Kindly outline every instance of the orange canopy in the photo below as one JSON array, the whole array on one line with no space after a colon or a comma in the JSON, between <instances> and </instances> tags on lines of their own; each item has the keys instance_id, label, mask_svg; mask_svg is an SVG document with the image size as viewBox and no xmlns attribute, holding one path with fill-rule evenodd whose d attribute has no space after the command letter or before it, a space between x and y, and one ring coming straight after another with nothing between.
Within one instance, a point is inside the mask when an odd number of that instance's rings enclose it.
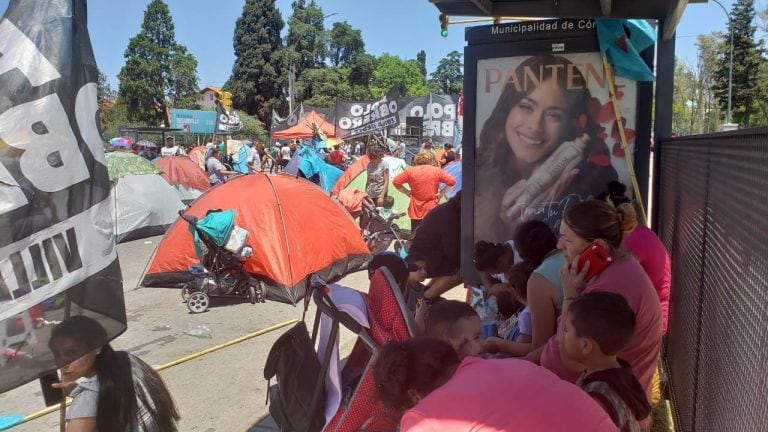
<instances>
[{"instance_id":1,"label":"orange canopy","mask_svg":"<svg viewBox=\"0 0 768 432\"><path fill-rule=\"evenodd\" d=\"M314 136L314 133L311 126L313 123L318 125L327 137L335 137L335 126L323 119L313 110L292 127L281 131L276 132L272 135L274 139L295 139L310 138Z\"/></svg>"},{"instance_id":2,"label":"orange canopy","mask_svg":"<svg viewBox=\"0 0 768 432\"><path fill-rule=\"evenodd\" d=\"M237 177L211 189L196 200L185 214L203 218L209 209L234 209L236 214L235 224L249 231L248 243L253 248L253 256L244 262L246 271L266 284L268 299L295 304L306 292L306 277L314 272L326 281L335 281L347 274L365 267L370 257L368 249L360 233L359 228L344 209L315 185L306 180L286 175L251 174ZM186 279L188 266L198 262L187 223L178 219L160 243L142 282L143 286L181 286Z\"/></svg>"},{"instance_id":3,"label":"orange canopy","mask_svg":"<svg viewBox=\"0 0 768 432\"><path fill-rule=\"evenodd\" d=\"M365 171L370 161L368 156L364 155L350 165L338 179L331 192L333 196L338 196L340 192L348 186L361 172Z\"/></svg>"}]
</instances>

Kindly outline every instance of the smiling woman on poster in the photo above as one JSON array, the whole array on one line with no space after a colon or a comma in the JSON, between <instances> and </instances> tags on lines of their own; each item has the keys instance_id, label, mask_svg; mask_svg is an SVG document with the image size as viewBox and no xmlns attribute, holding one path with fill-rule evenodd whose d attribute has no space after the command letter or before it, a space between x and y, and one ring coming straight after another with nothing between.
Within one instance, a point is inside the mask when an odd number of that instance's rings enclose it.
<instances>
[{"instance_id":1,"label":"smiling woman on poster","mask_svg":"<svg viewBox=\"0 0 768 432\"><path fill-rule=\"evenodd\" d=\"M558 224L566 207L586 199L601 189L602 185L619 177L612 166L608 147L600 135L602 129L588 109L591 98L588 83L579 67L564 57L547 55L528 57L505 76L504 87L492 111L480 130L476 172L477 180L475 210L476 240L503 241L512 238L515 228L524 220L539 218L555 228ZM478 107L483 102L478 96Z\"/></svg>"}]
</instances>

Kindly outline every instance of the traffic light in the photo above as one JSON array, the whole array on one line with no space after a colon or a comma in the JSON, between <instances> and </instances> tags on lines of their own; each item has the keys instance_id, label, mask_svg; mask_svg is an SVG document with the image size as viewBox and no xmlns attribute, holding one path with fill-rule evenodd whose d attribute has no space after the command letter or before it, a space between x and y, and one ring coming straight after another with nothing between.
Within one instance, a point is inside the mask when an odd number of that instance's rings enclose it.
<instances>
[{"instance_id":1,"label":"traffic light","mask_svg":"<svg viewBox=\"0 0 768 432\"><path fill-rule=\"evenodd\" d=\"M217 95L218 100L225 109L229 111L232 109L232 94L229 92L224 91L220 91Z\"/></svg>"},{"instance_id":2,"label":"traffic light","mask_svg":"<svg viewBox=\"0 0 768 432\"><path fill-rule=\"evenodd\" d=\"M439 17L441 28L441 35L442 37L446 37L448 36L448 32L449 18L447 14L441 13Z\"/></svg>"}]
</instances>

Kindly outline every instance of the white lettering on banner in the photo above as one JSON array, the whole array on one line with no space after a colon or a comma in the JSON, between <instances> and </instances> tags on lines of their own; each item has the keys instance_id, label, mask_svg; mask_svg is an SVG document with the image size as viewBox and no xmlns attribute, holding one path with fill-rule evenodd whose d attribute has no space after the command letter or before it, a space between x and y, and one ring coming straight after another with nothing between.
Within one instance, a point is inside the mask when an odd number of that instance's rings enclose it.
<instances>
[{"instance_id":1,"label":"white lettering on banner","mask_svg":"<svg viewBox=\"0 0 768 432\"><path fill-rule=\"evenodd\" d=\"M91 153L95 159L106 166L106 161L103 150L102 140L96 122L96 114L98 110L97 97L98 91L98 87L96 83L89 83L81 87L76 97L75 110L76 120L82 136Z\"/></svg>"},{"instance_id":2,"label":"white lettering on banner","mask_svg":"<svg viewBox=\"0 0 768 432\"><path fill-rule=\"evenodd\" d=\"M398 109L397 100L392 100L388 101L382 100L364 106L360 104L354 104L350 106L349 111L351 117L345 116L339 118L337 124L339 128L347 130L365 127L368 132L373 131L381 128L381 126L371 128L368 124L373 122L377 125L381 125L380 121L397 113ZM389 119L386 120L387 125L394 123ZM354 130L352 134L358 134Z\"/></svg>"},{"instance_id":3,"label":"white lettering on banner","mask_svg":"<svg viewBox=\"0 0 768 432\"><path fill-rule=\"evenodd\" d=\"M46 58L39 51L33 42L22 32L7 19L3 19L0 23L0 75L14 69L18 69L24 74L33 86L39 86L55 79L60 78L60 74Z\"/></svg>"},{"instance_id":4,"label":"white lettering on banner","mask_svg":"<svg viewBox=\"0 0 768 432\"><path fill-rule=\"evenodd\" d=\"M46 192L57 192L89 178L89 173L80 151L76 137L70 127L68 118L59 98L55 93L34 101L15 106L0 114L0 138L9 145L24 151L19 159L19 165L24 176L37 188Z\"/></svg>"},{"instance_id":5,"label":"white lettering on banner","mask_svg":"<svg viewBox=\"0 0 768 432\"><path fill-rule=\"evenodd\" d=\"M0 322L20 313L38 303L62 292L104 269L117 258L111 219L112 212L111 199L107 198L89 209L64 221L0 249L0 279L5 282L6 292L0 292L0 298L9 298L9 295L20 288L24 290L30 287L28 281L35 279L29 275L41 276L46 273L48 283L33 289L24 295L9 301L0 301ZM27 286L22 286L20 282L27 282ZM113 283L121 283L117 279Z\"/></svg>"},{"instance_id":6,"label":"white lettering on banner","mask_svg":"<svg viewBox=\"0 0 768 432\"><path fill-rule=\"evenodd\" d=\"M0 163L0 214L5 213L28 204L29 202L16 181L3 165Z\"/></svg>"}]
</instances>

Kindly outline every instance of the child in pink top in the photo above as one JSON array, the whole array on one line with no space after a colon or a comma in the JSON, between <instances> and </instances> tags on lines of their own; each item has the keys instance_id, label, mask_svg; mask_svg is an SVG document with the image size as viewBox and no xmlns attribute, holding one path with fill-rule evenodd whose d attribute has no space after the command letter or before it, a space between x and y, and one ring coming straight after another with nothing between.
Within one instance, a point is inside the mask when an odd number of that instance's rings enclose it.
<instances>
[{"instance_id":1,"label":"child in pink top","mask_svg":"<svg viewBox=\"0 0 768 432\"><path fill-rule=\"evenodd\" d=\"M515 359L486 360L475 357L466 357L461 363L452 348L444 342L426 338L417 338L405 342L389 343L383 348L374 370L374 374L379 398L385 405L407 410L400 421L400 432L463 432L528 431L535 432L586 431L615 431L616 427L601 407L577 386L561 380L545 369L523 360Z\"/></svg>"}]
</instances>

